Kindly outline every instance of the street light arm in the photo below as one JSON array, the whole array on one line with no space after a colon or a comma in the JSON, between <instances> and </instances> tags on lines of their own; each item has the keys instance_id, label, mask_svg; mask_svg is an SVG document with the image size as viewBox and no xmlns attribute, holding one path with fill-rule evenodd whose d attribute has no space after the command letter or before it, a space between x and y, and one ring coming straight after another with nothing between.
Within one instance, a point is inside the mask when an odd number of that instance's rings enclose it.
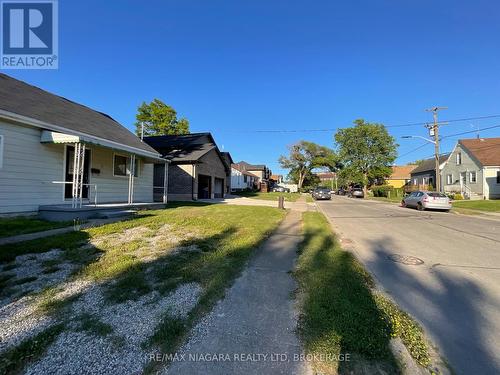
<instances>
[{"instance_id":1,"label":"street light arm","mask_svg":"<svg viewBox=\"0 0 500 375\"><path fill-rule=\"evenodd\" d=\"M419 138L431 143L435 145L436 143L436 142L432 140L422 136L418 136L418 135L416 136L403 136L400 138Z\"/></svg>"}]
</instances>

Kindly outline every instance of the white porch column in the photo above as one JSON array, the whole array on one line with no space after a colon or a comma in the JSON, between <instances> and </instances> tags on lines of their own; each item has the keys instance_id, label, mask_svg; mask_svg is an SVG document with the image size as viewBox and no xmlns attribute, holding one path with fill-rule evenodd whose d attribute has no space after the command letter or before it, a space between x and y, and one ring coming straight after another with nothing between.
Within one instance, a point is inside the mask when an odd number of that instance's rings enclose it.
<instances>
[{"instance_id":1,"label":"white porch column","mask_svg":"<svg viewBox=\"0 0 500 375\"><path fill-rule=\"evenodd\" d=\"M130 157L130 164L128 174L129 172L129 176L128 197L128 204L132 204L133 203L134 185L135 163L135 156L133 153Z\"/></svg>"},{"instance_id":2,"label":"white porch column","mask_svg":"<svg viewBox=\"0 0 500 375\"><path fill-rule=\"evenodd\" d=\"M83 178L85 158L85 145L80 143L75 143L74 146L73 174L72 187L72 208L82 207L83 185Z\"/></svg>"}]
</instances>

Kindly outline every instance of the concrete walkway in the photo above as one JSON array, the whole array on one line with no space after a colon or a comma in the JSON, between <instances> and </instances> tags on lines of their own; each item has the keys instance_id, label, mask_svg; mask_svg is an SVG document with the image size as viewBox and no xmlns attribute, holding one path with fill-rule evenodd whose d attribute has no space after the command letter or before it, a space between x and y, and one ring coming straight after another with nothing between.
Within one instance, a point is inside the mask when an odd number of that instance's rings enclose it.
<instances>
[{"instance_id":1,"label":"concrete walkway","mask_svg":"<svg viewBox=\"0 0 500 375\"><path fill-rule=\"evenodd\" d=\"M301 211L307 210L308 205L304 201L296 203L297 210L290 211L275 233L271 236L257 252L243 273L226 293L226 297L194 328L189 340L179 351L179 361L174 361L165 372L169 374L212 374L216 375L231 374L311 374L308 364L295 357L303 353L301 345L295 331L297 322L293 292L296 288L296 284L289 272L294 269L297 247L302 239L301 230ZM214 361L214 355L219 357Z\"/></svg>"}]
</instances>

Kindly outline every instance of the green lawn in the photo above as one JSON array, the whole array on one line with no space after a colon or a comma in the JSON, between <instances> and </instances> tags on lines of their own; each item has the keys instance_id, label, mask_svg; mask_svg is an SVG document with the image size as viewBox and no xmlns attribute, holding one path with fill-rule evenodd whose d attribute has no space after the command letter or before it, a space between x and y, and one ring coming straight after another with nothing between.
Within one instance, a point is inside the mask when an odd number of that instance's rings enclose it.
<instances>
[{"instance_id":1,"label":"green lawn","mask_svg":"<svg viewBox=\"0 0 500 375\"><path fill-rule=\"evenodd\" d=\"M373 291L373 282L370 276L352 254L341 249L326 219L321 213L313 212L303 213L305 238L300 247L300 253L295 274L299 284L299 297L302 307L299 331L307 353L338 358L343 354L350 353L351 361L315 361L316 372L328 374L372 373L399 373L400 369L389 348L390 337L399 336L417 361L426 367L429 363L429 356L421 328L408 316L382 295Z\"/></svg>"},{"instance_id":2,"label":"green lawn","mask_svg":"<svg viewBox=\"0 0 500 375\"><path fill-rule=\"evenodd\" d=\"M285 201L294 202L301 197L301 193L285 193L271 192L267 193L263 192L237 192L233 194L245 197L255 199L266 200L277 201L279 196L285 196Z\"/></svg>"},{"instance_id":3,"label":"green lawn","mask_svg":"<svg viewBox=\"0 0 500 375\"><path fill-rule=\"evenodd\" d=\"M500 200L462 200L460 201L454 201L452 204L454 208L466 209L473 210L491 212L500 212Z\"/></svg>"},{"instance_id":4,"label":"green lawn","mask_svg":"<svg viewBox=\"0 0 500 375\"><path fill-rule=\"evenodd\" d=\"M39 219L35 217L13 217L11 218L0 218L0 238L41 231L59 228L69 226L73 224L72 222L51 222Z\"/></svg>"},{"instance_id":5,"label":"green lawn","mask_svg":"<svg viewBox=\"0 0 500 375\"><path fill-rule=\"evenodd\" d=\"M155 290L165 295L181 284L198 283L203 290L198 304L185 319L165 317L156 329L155 333L143 346L149 350L157 348L166 353L173 353L184 340L192 326L224 295L224 291L240 273L255 248L279 225L285 214L283 210L267 207L216 205L192 205L171 204L168 209L153 211L143 211L131 219L81 231L15 244L0 246L0 263L9 263L17 255L38 252L45 252L57 247L63 251L62 259L73 263L77 268L73 278L80 278L103 283L107 304L113 304L136 298ZM65 330L69 323L68 308L74 300L54 300L55 291L50 288L41 294L40 313L50 314L59 318L63 326L55 333L48 331L8 352L0 362L0 373L19 372L29 360L36 360L36 355L26 357L25 352L27 347L37 346L37 352L42 353L58 333ZM96 324L83 315L81 326L97 331L107 332L109 327ZM156 368L148 368L149 372L155 372ZM3 280L4 284L9 284L10 280Z\"/></svg>"}]
</instances>

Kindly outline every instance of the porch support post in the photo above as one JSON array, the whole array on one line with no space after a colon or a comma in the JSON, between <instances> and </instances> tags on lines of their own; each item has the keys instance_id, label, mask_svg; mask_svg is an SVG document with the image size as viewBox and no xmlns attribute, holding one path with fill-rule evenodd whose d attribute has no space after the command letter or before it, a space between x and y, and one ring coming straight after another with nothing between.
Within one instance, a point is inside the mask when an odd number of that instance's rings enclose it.
<instances>
[{"instance_id":1,"label":"porch support post","mask_svg":"<svg viewBox=\"0 0 500 375\"><path fill-rule=\"evenodd\" d=\"M78 193L79 197L79 205L80 209L82 207L83 193L83 184L84 184L83 180L85 160L85 144L80 144L80 156L79 175L79 189Z\"/></svg>"},{"instance_id":2,"label":"porch support post","mask_svg":"<svg viewBox=\"0 0 500 375\"><path fill-rule=\"evenodd\" d=\"M72 208L76 208L76 204L77 192L78 183L77 170L78 170L77 165L77 161L79 153L78 152L79 143L75 143L74 146L74 154L73 158L74 158L73 162L72 187Z\"/></svg>"},{"instance_id":3,"label":"porch support post","mask_svg":"<svg viewBox=\"0 0 500 375\"><path fill-rule=\"evenodd\" d=\"M168 201L168 164L166 161L164 164L164 184L163 203L167 203Z\"/></svg>"},{"instance_id":4,"label":"porch support post","mask_svg":"<svg viewBox=\"0 0 500 375\"><path fill-rule=\"evenodd\" d=\"M130 157L130 161L129 174L129 179L128 200L128 204L132 204L133 203L134 185L135 163L135 156L133 153Z\"/></svg>"}]
</instances>

